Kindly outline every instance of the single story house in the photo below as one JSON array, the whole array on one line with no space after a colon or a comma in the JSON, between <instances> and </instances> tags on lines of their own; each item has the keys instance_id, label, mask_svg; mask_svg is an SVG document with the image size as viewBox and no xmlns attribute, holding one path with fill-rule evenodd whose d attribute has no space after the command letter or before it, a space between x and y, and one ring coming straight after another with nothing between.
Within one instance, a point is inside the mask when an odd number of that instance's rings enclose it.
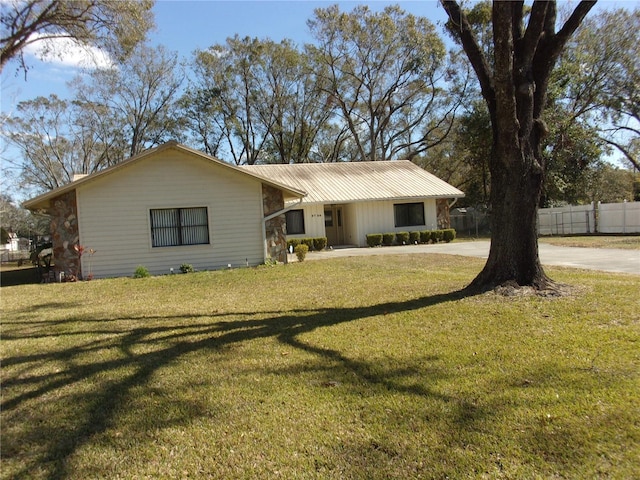
<instances>
[{"instance_id":1,"label":"single story house","mask_svg":"<svg viewBox=\"0 0 640 480\"><path fill-rule=\"evenodd\" d=\"M373 233L428 230L449 228L449 207L452 199L463 197L463 192L409 161L347 162L319 164L257 165L240 167L263 177L279 181L307 192L307 196L287 202L289 209L286 213L287 236L291 238L310 237L326 237L328 245L352 245L363 247L367 245L366 234Z\"/></svg>"},{"instance_id":2,"label":"single story house","mask_svg":"<svg viewBox=\"0 0 640 480\"><path fill-rule=\"evenodd\" d=\"M439 222L438 210L446 210L448 199L462 197L463 193L408 161L237 167L175 142L168 142L102 171L81 178L25 202L23 207L50 214L54 264L57 277L73 275L98 278L132 275L138 265L143 265L153 274L167 274L187 263L200 270L263 264L269 258L285 262L287 234L306 237L326 236L331 245L345 244L364 245L366 233L433 228L447 226Z\"/></svg>"},{"instance_id":3,"label":"single story house","mask_svg":"<svg viewBox=\"0 0 640 480\"><path fill-rule=\"evenodd\" d=\"M104 170L84 177L25 202L23 207L50 214L53 249L53 263L57 274L100 277L131 276L138 265L144 266L153 274L167 274L186 263L199 270L262 264L269 257L286 261L286 242L284 221L285 201L304 198L305 192L268 179L173 142L168 142ZM83 255L79 254L77 245L83 246Z\"/></svg>"}]
</instances>

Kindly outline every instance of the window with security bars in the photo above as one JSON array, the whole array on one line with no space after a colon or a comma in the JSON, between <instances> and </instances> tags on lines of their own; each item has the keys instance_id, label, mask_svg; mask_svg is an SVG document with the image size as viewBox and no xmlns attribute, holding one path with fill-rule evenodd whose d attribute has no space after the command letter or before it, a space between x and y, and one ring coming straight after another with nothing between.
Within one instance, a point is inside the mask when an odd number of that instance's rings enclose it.
<instances>
[{"instance_id":1,"label":"window with security bars","mask_svg":"<svg viewBox=\"0 0 640 480\"><path fill-rule=\"evenodd\" d=\"M287 234L305 234L304 213L302 209L298 209L296 210L291 210L285 213Z\"/></svg>"},{"instance_id":2,"label":"window with security bars","mask_svg":"<svg viewBox=\"0 0 640 480\"><path fill-rule=\"evenodd\" d=\"M395 227L416 226L420 226L425 225L424 203L420 202L418 203L414 203L394 204Z\"/></svg>"},{"instance_id":3,"label":"window with security bars","mask_svg":"<svg viewBox=\"0 0 640 480\"><path fill-rule=\"evenodd\" d=\"M197 207L193 208L178 208L156 209L150 210L152 247L180 246L187 245L209 244L208 212L206 207Z\"/></svg>"}]
</instances>

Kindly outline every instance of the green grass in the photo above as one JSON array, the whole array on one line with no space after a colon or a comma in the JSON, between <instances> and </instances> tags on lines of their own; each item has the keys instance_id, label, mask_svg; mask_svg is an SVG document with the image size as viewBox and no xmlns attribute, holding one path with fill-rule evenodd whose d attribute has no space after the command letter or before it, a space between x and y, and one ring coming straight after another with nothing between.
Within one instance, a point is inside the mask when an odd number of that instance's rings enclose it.
<instances>
[{"instance_id":1,"label":"green grass","mask_svg":"<svg viewBox=\"0 0 640 480\"><path fill-rule=\"evenodd\" d=\"M450 256L406 255L351 258L259 268L136 279L118 279L66 284L28 285L2 288L2 479L168 478L316 479L503 478L637 478L640 466L640 344L639 305L640 276L547 268L554 279L576 286L572 295L560 298L484 295L464 297L458 293L482 267L482 260Z\"/></svg>"},{"instance_id":2,"label":"green grass","mask_svg":"<svg viewBox=\"0 0 640 480\"><path fill-rule=\"evenodd\" d=\"M569 235L567 236L546 236L538 238L540 243L548 243L553 245L573 247L607 248L628 249L640 249L640 235Z\"/></svg>"}]
</instances>

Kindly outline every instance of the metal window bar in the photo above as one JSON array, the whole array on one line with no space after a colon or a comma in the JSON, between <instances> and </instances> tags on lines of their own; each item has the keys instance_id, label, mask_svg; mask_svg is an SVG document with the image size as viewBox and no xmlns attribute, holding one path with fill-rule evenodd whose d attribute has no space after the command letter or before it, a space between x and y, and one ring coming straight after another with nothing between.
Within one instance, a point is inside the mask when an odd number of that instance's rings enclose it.
<instances>
[{"instance_id":1,"label":"metal window bar","mask_svg":"<svg viewBox=\"0 0 640 480\"><path fill-rule=\"evenodd\" d=\"M184 245L209 244L208 218L207 207L190 208L154 209L150 212L151 223L152 243L152 247L177 246Z\"/></svg>"}]
</instances>

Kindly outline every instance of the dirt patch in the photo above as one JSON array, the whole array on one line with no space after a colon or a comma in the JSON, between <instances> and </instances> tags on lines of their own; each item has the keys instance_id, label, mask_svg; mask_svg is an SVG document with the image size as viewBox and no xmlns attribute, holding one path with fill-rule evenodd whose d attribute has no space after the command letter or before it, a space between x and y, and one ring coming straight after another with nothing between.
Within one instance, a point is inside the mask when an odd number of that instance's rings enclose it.
<instances>
[{"instance_id":1,"label":"dirt patch","mask_svg":"<svg viewBox=\"0 0 640 480\"><path fill-rule=\"evenodd\" d=\"M521 286L514 282L507 282L496 287L488 293L505 297L540 297L555 298L568 297L580 294L584 289L581 287L559 283L555 283L544 289L539 289L529 286Z\"/></svg>"}]
</instances>

